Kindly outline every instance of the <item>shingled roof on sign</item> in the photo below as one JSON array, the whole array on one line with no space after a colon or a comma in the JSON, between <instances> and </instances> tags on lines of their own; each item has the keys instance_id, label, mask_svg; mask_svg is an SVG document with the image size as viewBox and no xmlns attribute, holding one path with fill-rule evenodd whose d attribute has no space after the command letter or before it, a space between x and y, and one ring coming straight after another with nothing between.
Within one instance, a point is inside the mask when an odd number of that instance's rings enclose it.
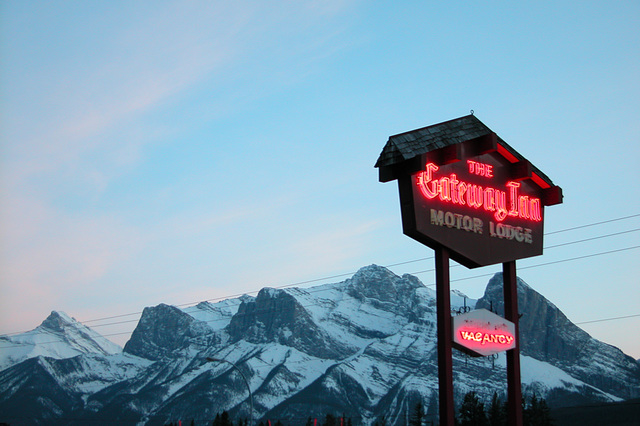
<instances>
[{"instance_id":1,"label":"shingled roof on sign","mask_svg":"<svg viewBox=\"0 0 640 426\"><path fill-rule=\"evenodd\" d=\"M384 169L388 169L429 152L468 141L480 137L493 134L493 132L474 115L468 115L456 119L399 134L390 137L382 151L375 165L380 171L382 176ZM520 161L526 159L496 135L498 142L507 152ZM551 180L532 164L532 170L551 185ZM383 181L389 180L381 177Z\"/></svg>"}]
</instances>

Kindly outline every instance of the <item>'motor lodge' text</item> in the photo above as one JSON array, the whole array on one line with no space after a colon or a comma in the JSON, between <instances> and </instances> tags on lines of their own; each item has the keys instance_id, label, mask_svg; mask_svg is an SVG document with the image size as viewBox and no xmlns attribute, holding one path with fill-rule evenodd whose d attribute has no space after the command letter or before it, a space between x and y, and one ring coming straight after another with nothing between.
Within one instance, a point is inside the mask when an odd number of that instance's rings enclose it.
<instances>
[{"instance_id":1,"label":"'motor lodge' text","mask_svg":"<svg viewBox=\"0 0 640 426\"><path fill-rule=\"evenodd\" d=\"M430 224L438 226L444 226L478 234L483 234L483 229L484 223L482 219L461 214L434 209L430 209ZM533 242L532 233L532 229L518 226L513 226L501 223L495 223L489 220L489 236L502 239L513 240L530 244Z\"/></svg>"}]
</instances>

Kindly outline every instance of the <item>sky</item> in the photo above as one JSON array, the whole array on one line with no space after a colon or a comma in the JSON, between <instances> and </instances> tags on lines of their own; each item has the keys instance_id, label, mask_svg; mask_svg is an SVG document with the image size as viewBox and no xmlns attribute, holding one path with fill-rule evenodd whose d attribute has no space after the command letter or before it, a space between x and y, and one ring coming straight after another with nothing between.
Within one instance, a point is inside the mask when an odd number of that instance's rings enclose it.
<instances>
[{"instance_id":1,"label":"sky","mask_svg":"<svg viewBox=\"0 0 640 426\"><path fill-rule=\"evenodd\" d=\"M387 266L397 274L411 273L433 286L433 251L402 234L397 184L380 182L374 165L389 136L467 115L471 112L564 189L564 203L545 209L545 250L542 256L517 261L518 275L593 336L640 359L640 341L633 330L640 328L639 252L640 204L640 4L636 1L564 1L508 2L327 0L323 1L191 1L1 2L0 19L0 333L13 333L36 328L52 310L63 311L123 345L143 308L163 303L181 306L244 294L254 294L263 287L306 286L343 280L369 263ZM500 264L471 270L454 264L451 269L452 287L478 299L492 274L501 270Z\"/></svg>"}]
</instances>

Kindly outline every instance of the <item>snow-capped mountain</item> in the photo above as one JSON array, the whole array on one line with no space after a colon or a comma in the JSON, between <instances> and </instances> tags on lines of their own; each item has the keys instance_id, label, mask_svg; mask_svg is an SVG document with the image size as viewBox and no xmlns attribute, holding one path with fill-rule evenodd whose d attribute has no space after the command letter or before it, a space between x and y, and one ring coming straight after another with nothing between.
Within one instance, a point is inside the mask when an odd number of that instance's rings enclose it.
<instances>
[{"instance_id":1,"label":"snow-capped mountain","mask_svg":"<svg viewBox=\"0 0 640 426\"><path fill-rule=\"evenodd\" d=\"M122 349L93 330L80 323L63 312L53 311L38 327L31 331L11 336L0 336L0 370L34 357L40 356L58 359L70 358L78 355L92 353L104 355L121 353Z\"/></svg>"},{"instance_id":2,"label":"snow-capped mountain","mask_svg":"<svg viewBox=\"0 0 640 426\"><path fill-rule=\"evenodd\" d=\"M16 424L55 424L106 422L162 424L179 420L210 420L224 409L233 416L283 420L290 424L302 424L310 417L322 418L328 413L349 416L355 424L369 424L384 416L388 424L403 424L407 412L420 400L431 415L437 408L437 379L435 293L410 274L399 277L383 267L372 265L361 269L347 281L309 288L264 289L255 297L245 296L216 303L203 303L183 310L164 304L145 309L138 325L120 355L86 353L62 360L39 355L0 370L0 420ZM543 396L551 406L569 405L592 401L618 401L638 396L640 385L640 365L615 347L596 341L572 323L552 304L519 279L518 286L521 318L523 394ZM472 359L454 350L454 381L457 400L472 389L487 400L495 393L506 393L505 357ZM480 301L472 300L455 291L451 294L452 307L502 307L502 275L495 274ZM229 361L211 363L207 358Z\"/></svg>"}]
</instances>

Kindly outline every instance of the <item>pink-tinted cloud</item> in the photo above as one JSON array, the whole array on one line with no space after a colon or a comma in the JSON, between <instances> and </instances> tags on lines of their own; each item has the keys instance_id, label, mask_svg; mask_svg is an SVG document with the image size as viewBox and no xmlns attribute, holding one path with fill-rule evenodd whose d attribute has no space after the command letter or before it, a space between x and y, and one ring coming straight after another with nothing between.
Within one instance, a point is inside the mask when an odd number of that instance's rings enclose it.
<instances>
[{"instance_id":1,"label":"pink-tinted cloud","mask_svg":"<svg viewBox=\"0 0 640 426\"><path fill-rule=\"evenodd\" d=\"M274 215L271 208L250 204L213 209L210 205L191 206L194 211L168 214L150 211L148 215L164 217L140 222L140 211L150 208L142 202L159 194L140 194L139 204L94 210L115 180L125 177L147 161L146 153L159 143L177 143L166 138L185 131L187 123L166 123L151 117L154 113L174 106L201 86L216 87L243 70L258 57L280 50L282 41L291 39L344 10L348 2L293 2L277 5L255 2L217 2L195 1L145 5L121 25L111 25L105 34L90 30L90 44L72 36L55 56L34 58L43 66L28 69L29 78L2 83L17 88L3 106L9 113L2 143L0 209L2 249L0 256L0 333L37 325L49 310L81 305L73 300L92 293L139 295L146 298L155 288L157 294L172 294L168 283L154 283L154 276L170 267L143 258L148 252L160 259L181 255L175 245L181 243L185 251L197 249L205 241L217 241L224 253L224 241L260 216ZM130 290L131 281L109 282L109 277L121 277L140 259L141 265L135 276L147 275L151 278ZM210 111L222 111L230 106L223 100L211 99ZM327 35L320 32L312 37L320 44L328 44ZM185 270L184 281L193 284L192 271ZM300 53L309 47L302 41L294 47ZM49 34L57 34L59 30L52 21ZM88 312L110 308L93 306ZM289 84L285 73L280 84ZM92 23L87 21L82 28L90 28ZM86 50L87 44L100 50ZM5 75L20 76L19 71Z\"/></svg>"}]
</instances>

